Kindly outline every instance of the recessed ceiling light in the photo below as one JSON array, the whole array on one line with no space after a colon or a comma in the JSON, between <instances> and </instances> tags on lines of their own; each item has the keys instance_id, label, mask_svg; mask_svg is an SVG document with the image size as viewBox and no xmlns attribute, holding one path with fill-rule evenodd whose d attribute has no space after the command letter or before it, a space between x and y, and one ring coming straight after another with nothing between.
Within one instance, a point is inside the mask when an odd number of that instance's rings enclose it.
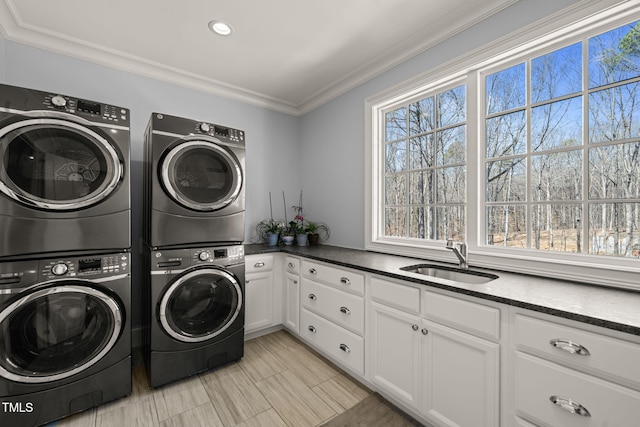
<instances>
[{"instance_id":1,"label":"recessed ceiling light","mask_svg":"<svg viewBox=\"0 0 640 427\"><path fill-rule=\"evenodd\" d=\"M232 32L232 27L228 24L222 21L221 21L214 20L210 21L208 25L211 30L217 34L223 36L227 36L231 34Z\"/></svg>"}]
</instances>

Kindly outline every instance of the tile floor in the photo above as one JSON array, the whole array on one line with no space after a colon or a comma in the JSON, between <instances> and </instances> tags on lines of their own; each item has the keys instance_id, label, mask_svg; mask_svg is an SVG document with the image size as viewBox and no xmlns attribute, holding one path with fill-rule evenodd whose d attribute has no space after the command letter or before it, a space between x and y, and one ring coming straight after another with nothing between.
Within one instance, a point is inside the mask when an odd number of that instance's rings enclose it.
<instances>
[{"instance_id":1,"label":"tile floor","mask_svg":"<svg viewBox=\"0 0 640 427\"><path fill-rule=\"evenodd\" d=\"M280 331L245 342L245 355L241 360L211 371L153 390L149 389L144 364L134 363L133 380L133 391L130 396L72 416L51 424L50 427L112 427L147 426L170 427L222 426L226 427L237 426L247 427L286 426L299 427L320 425L348 409L368 396L371 392L353 380L285 331Z\"/></svg>"}]
</instances>

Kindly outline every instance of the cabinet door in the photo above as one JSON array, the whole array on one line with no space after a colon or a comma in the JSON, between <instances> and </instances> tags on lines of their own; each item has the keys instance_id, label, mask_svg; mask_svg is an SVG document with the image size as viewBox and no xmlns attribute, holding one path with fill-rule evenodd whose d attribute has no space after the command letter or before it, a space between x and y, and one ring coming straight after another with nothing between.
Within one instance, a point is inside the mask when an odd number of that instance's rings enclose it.
<instances>
[{"instance_id":1,"label":"cabinet door","mask_svg":"<svg viewBox=\"0 0 640 427\"><path fill-rule=\"evenodd\" d=\"M435 421L438 425L455 426L482 426L491 427L499 425L499 345L447 327L425 320L419 333L422 338L422 395L421 412Z\"/></svg>"},{"instance_id":2,"label":"cabinet door","mask_svg":"<svg viewBox=\"0 0 640 427\"><path fill-rule=\"evenodd\" d=\"M297 334L299 333L299 320L300 312L299 308L300 304L300 282L299 275L296 274L286 273L285 294L285 301L284 326Z\"/></svg>"},{"instance_id":3,"label":"cabinet door","mask_svg":"<svg viewBox=\"0 0 640 427\"><path fill-rule=\"evenodd\" d=\"M419 406L420 378L420 341L421 336L419 328L420 320L417 316L410 315L401 311L377 303L371 302L371 330L368 336L371 340L370 350L371 354L371 381L409 407L417 410Z\"/></svg>"},{"instance_id":4,"label":"cabinet door","mask_svg":"<svg viewBox=\"0 0 640 427\"><path fill-rule=\"evenodd\" d=\"M272 326L274 322L273 309L274 302L273 295L274 286L273 283L273 272L265 272L263 273L256 273L246 274L246 280L245 293L246 297L245 314L245 334L264 328Z\"/></svg>"}]
</instances>

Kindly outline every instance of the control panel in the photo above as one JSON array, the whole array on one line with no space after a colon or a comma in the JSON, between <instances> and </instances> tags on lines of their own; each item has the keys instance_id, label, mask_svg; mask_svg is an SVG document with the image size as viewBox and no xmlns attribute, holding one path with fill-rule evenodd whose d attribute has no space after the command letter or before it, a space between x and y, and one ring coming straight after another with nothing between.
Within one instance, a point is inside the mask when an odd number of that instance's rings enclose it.
<instances>
[{"instance_id":1,"label":"control panel","mask_svg":"<svg viewBox=\"0 0 640 427\"><path fill-rule=\"evenodd\" d=\"M130 255L127 253L119 254L53 259L40 261L40 273L43 277L48 279L59 278L109 276L120 274L128 274L130 270Z\"/></svg>"},{"instance_id":2,"label":"control panel","mask_svg":"<svg viewBox=\"0 0 640 427\"><path fill-rule=\"evenodd\" d=\"M48 109L84 116L89 120L93 120L97 118L107 122L113 122L113 124L128 125L129 121L129 110L125 108L78 99L63 95L57 94L49 94L44 97L43 105Z\"/></svg>"},{"instance_id":3,"label":"control panel","mask_svg":"<svg viewBox=\"0 0 640 427\"><path fill-rule=\"evenodd\" d=\"M177 249L157 250L152 252L152 268L155 270L179 270L198 265L211 265L228 266L244 262L244 247L241 245L230 246L210 247L187 249Z\"/></svg>"},{"instance_id":4,"label":"control panel","mask_svg":"<svg viewBox=\"0 0 640 427\"><path fill-rule=\"evenodd\" d=\"M235 142L244 143L244 131L208 123L204 122L200 122L195 124L195 132L199 134L204 134L215 137L221 140Z\"/></svg>"}]
</instances>

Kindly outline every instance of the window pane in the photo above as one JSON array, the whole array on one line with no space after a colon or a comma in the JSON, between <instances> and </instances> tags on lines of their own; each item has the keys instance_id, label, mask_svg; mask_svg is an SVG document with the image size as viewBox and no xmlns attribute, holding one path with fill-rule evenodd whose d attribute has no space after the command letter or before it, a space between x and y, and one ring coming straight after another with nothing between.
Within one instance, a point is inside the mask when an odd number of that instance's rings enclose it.
<instances>
[{"instance_id":1,"label":"window pane","mask_svg":"<svg viewBox=\"0 0 640 427\"><path fill-rule=\"evenodd\" d=\"M414 135L434 130L434 97L430 97L409 105L410 125L410 134Z\"/></svg>"},{"instance_id":2,"label":"window pane","mask_svg":"<svg viewBox=\"0 0 640 427\"><path fill-rule=\"evenodd\" d=\"M532 127L532 136L531 149L534 151L545 150L582 145L582 96L577 97L536 107L532 109L531 125Z\"/></svg>"},{"instance_id":3,"label":"window pane","mask_svg":"<svg viewBox=\"0 0 640 427\"><path fill-rule=\"evenodd\" d=\"M526 158L515 158L510 159L487 162L487 169L486 174L487 178L486 189L486 201L491 202L526 201Z\"/></svg>"},{"instance_id":4,"label":"window pane","mask_svg":"<svg viewBox=\"0 0 640 427\"><path fill-rule=\"evenodd\" d=\"M394 174L385 176L385 205L398 205L405 204L407 199L406 194L406 175L402 174Z\"/></svg>"},{"instance_id":5,"label":"window pane","mask_svg":"<svg viewBox=\"0 0 640 427\"><path fill-rule=\"evenodd\" d=\"M563 152L532 156L532 169L531 186L532 200L541 201L568 200L579 200L582 196L582 179L583 175L582 168L582 150L574 150L576 151Z\"/></svg>"},{"instance_id":6,"label":"window pane","mask_svg":"<svg viewBox=\"0 0 640 427\"><path fill-rule=\"evenodd\" d=\"M640 198L640 143L630 143L589 149L589 200L623 198L621 199Z\"/></svg>"},{"instance_id":7,"label":"window pane","mask_svg":"<svg viewBox=\"0 0 640 427\"><path fill-rule=\"evenodd\" d=\"M385 113L385 141L391 141L402 138L406 137L406 108L402 107L391 112Z\"/></svg>"},{"instance_id":8,"label":"window pane","mask_svg":"<svg viewBox=\"0 0 640 427\"><path fill-rule=\"evenodd\" d=\"M631 138L637 138L640 134L640 82L635 82L603 90L597 91L590 94L589 99L589 141L593 143L626 139Z\"/></svg>"},{"instance_id":9,"label":"window pane","mask_svg":"<svg viewBox=\"0 0 640 427\"><path fill-rule=\"evenodd\" d=\"M446 207L437 207L437 233L436 240L443 240L452 239L455 241L465 241L465 206L448 206Z\"/></svg>"},{"instance_id":10,"label":"window pane","mask_svg":"<svg viewBox=\"0 0 640 427\"><path fill-rule=\"evenodd\" d=\"M434 186L433 171L431 170L427 170L425 171L416 172L410 174L410 203L413 204L421 204L420 205L433 203L433 196L435 192Z\"/></svg>"},{"instance_id":11,"label":"window pane","mask_svg":"<svg viewBox=\"0 0 640 427\"><path fill-rule=\"evenodd\" d=\"M410 228L409 237L424 239L432 239L434 238L431 224L433 223L433 217L432 208L423 206L411 207L410 222Z\"/></svg>"},{"instance_id":12,"label":"window pane","mask_svg":"<svg viewBox=\"0 0 640 427\"><path fill-rule=\"evenodd\" d=\"M592 88L629 79L640 75L640 23L637 21L589 39L589 87Z\"/></svg>"},{"instance_id":13,"label":"window pane","mask_svg":"<svg viewBox=\"0 0 640 427\"><path fill-rule=\"evenodd\" d=\"M589 214L589 254L620 257L629 257L638 258L640 249L640 232L638 228L640 223L640 203L612 203L608 204L596 204L590 205Z\"/></svg>"},{"instance_id":14,"label":"window pane","mask_svg":"<svg viewBox=\"0 0 640 427\"><path fill-rule=\"evenodd\" d=\"M466 86L460 86L437 95L438 115L438 127L446 127L465 122L466 120Z\"/></svg>"},{"instance_id":15,"label":"window pane","mask_svg":"<svg viewBox=\"0 0 640 427\"><path fill-rule=\"evenodd\" d=\"M392 207L390 208L385 208L385 236L405 237L407 234L406 224L407 220L407 208L403 207Z\"/></svg>"},{"instance_id":16,"label":"window pane","mask_svg":"<svg viewBox=\"0 0 640 427\"><path fill-rule=\"evenodd\" d=\"M572 204L534 204L532 207L532 247L538 250L575 253L580 253L582 249L580 239L581 226L580 221L582 209L580 205Z\"/></svg>"},{"instance_id":17,"label":"window pane","mask_svg":"<svg viewBox=\"0 0 640 427\"><path fill-rule=\"evenodd\" d=\"M463 125L437 132L437 165L444 165L465 163L466 159L466 126Z\"/></svg>"},{"instance_id":18,"label":"window pane","mask_svg":"<svg viewBox=\"0 0 640 427\"><path fill-rule=\"evenodd\" d=\"M387 144L385 148L385 172L388 173L404 171L406 167L406 141L401 141L393 143Z\"/></svg>"},{"instance_id":19,"label":"window pane","mask_svg":"<svg viewBox=\"0 0 640 427\"><path fill-rule=\"evenodd\" d=\"M422 169L434 166L434 161L433 133L425 135L410 139L410 146L409 169L412 170Z\"/></svg>"},{"instance_id":20,"label":"window pane","mask_svg":"<svg viewBox=\"0 0 640 427\"><path fill-rule=\"evenodd\" d=\"M441 204L454 203L465 203L466 199L466 166L457 166L459 167L438 168L436 172L437 174L437 203Z\"/></svg>"},{"instance_id":21,"label":"window pane","mask_svg":"<svg viewBox=\"0 0 640 427\"><path fill-rule=\"evenodd\" d=\"M487 228L486 232L487 240L486 244L489 245L516 248L527 248L526 227L526 208L523 206L513 206L505 205L503 206L495 206L487 207Z\"/></svg>"},{"instance_id":22,"label":"window pane","mask_svg":"<svg viewBox=\"0 0 640 427\"><path fill-rule=\"evenodd\" d=\"M525 64L523 63L490 75L486 77L486 106L488 115L521 107L525 105L526 96L525 81Z\"/></svg>"},{"instance_id":23,"label":"window pane","mask_svg":"<svg viewBox=\"0 0 640 427\"><path fill-rule=\"evenodd\" d=\"M582 87L582 43L577 43L572 45L537 58L534 58L531 63L532 83L531 82L532 102L537 103L573 93L581 91Z\"/></svg>"},{"instance_id":24,"label":"window pane","mask_svg":"<svg viewBox=\"0 0 640 427\"><path fill-rule=\"evenodd\" d=\"M504 115L486 120L486 154L487 158L501 157L506 155L521 154L525 153L526 149L526 118L525 111L521 111Z\"/></svg>"}]
</instances>

